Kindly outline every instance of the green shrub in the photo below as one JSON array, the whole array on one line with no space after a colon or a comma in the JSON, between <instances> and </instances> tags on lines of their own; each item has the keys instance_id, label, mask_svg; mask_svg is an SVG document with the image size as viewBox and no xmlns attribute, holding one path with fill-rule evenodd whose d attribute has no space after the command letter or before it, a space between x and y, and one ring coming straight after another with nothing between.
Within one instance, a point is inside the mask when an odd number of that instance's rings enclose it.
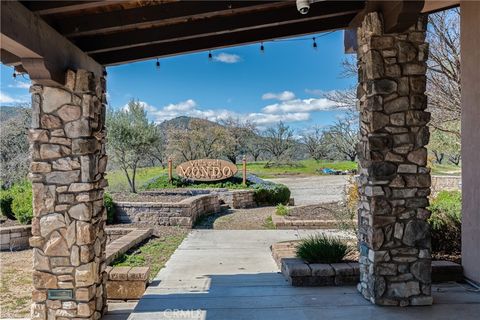
<instances>
[{"instance_id":1,"label":"green shrub","mask_svg":"<svg viewBox=\"0 0 480 320\"><path fill-rule=\"evenodd\" d=\"M14 220L15 220L15 217L12 210L11 206L13 201L13 197L10 190L6 189L8 190L0 190L0 211L3 216L9 219Z\"/></svg>"},{"instance_id":2,"label":"green shrub","mask_svg":"<svg viewBox=\"0 0 480 320\"><path fill-rule=\"evenodd\" d=\"M344 257L352 251L345 241L335 237L331 237L322 234L311 236L301 241L297 248L296 255L309 263L336 263L341 262Z\"/></svg>"},{"instance_id":3,"label":"green shrub","mask_svg":"<svg viewBox=\"0 0 480 320\"><path fill-rule=\"evenodd\" d=\"M247 187L241 183L243 182L241 177L235 176L228 179L222 181L208 182L195 182L190 180L184 179L177 177L173 177L171 183L168 179L168 175L164 174L156 177L148 181L143 187L147 190L161 189L182 188L189 188L200 189L215 188L238 189L243 189L248 188L251 183L247 181Z\"/></svg>"},{"instance_id":4,"label":"green shrub","mask_svg":"<svg viewBox=\"0 0 480 320\"><path fill-rule=\"evenodd\" d=\"M290 191L287 186L282 184L266 183L262 183L254 185L255 194L255 201L260 205L269 205L288 204L290 197Z\"/></svg>"},{"instance_id":5,"label":"green shrub","mask_svg":"<svg viewBox=\"0 0 480 320\"><path fill-rule=\"evenodd\" d=\"M32 187L30 182L21 182L23 183L16 184L10 189L13 199L11 206L13 213L15 217L19 222L23 224L30 224L33 216L32 193Z\"/></svg>"},{"instance_id":6,"label":"green shrub","mask_svg":"<svg viewBox=\"0 0 480 320\"><path fill-rule=\"evenodd\" d=\"M115 219L115 208L112 196L110 194L106 193L104 195L104 205L106 209L107 213L107 224L113 224Z\"/></svg>"},{"instance_id":7,"label":"green shrub","mask_svg":"<svg viewBox=\"0 0 480 320\"><path fill-rule=\"evenodd\" d=\"M284 216L288 215L289 211L289 208L286 206L282 204L278 204L276 207L276 215L283 216Z\"/></svg>"},{"instance_id":8,"label":"green shrub","mask_svg":"<svg viewBox=\"0 0 480 320\"><path fill-rule=\"evenodd\" d=\"M461 191L441 191L431 202L430 209L432 214L428 221L430 225L431 231L432 251L435 253L443 252L444 253L457 253L461 251Z\"/></svg>"}]
</instances>

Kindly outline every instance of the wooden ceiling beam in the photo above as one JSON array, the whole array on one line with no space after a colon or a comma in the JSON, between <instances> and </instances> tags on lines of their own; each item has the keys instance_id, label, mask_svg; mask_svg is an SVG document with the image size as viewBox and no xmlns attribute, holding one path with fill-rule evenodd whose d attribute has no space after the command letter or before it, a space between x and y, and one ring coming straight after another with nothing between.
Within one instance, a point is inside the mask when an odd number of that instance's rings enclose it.
<instances>
[{"instance_id":1,"label":"wooden ceiling beam","mask_svg":"<svg viewBox=\"0 0 480 320\"><path fill-rule=\"evenodd\" d=\"M101 34L104 33L124 31L135 29L143 29L168 25L215 17L216 16L229 16L248 11L264 11L287 6L294 8L296 3L289 1L190 1L179 1L181 2L164 3L157 5L120 10L115 11L61 19L55 20L55 28L61 33L70 38L81 36Z\"/></svg>"},{"instance_id":2,"label":"wooden ceiling beam","mask_svg":"<svg viewBox=\"0 0 480 320\"><path fill-rule=\"evenodd\" d=\"M95 73L98 77L103 74L103 67L44 22L39 16L34 14L16 1L1 1L1 9L0 38L1 48L20 58L22 66L29 73L31 80L39 83L53 85L63 84L65 80L65 73L67 69L85 69Z\"/></svg>"},{"instance_id":3,"label":"wooden ceiling beam","mask_svg":"<svg viewBox=\"0 0 480 320\"><path fill-rule=\"evenodd\" d=\"M378 12L382 13L384 24L384 33L391 33L404 32L410 27L418 21L418 18L424 6L424 0L393 0L389 1L375 0L368 0L363 11L358 14L352 21L350 25L351 28L355 28L360 26L366 14L370 12Z\"/></svg>"},{"instance_id":4,"label":"wooden ceiling beam","mask_svg":"<svg viewBox=\"0 0 480 320\"><path fill-rule=\"evenodd\" d=\"M333 1L327 1L325 2L312 4L309 14L305 16L301 15L290 7L258 13L246 13L235 16L234 24L231 17L218 17L206 20L199 20L187 23L173 25L152 29L144 29L118 33L95 36L81 37L75 39L76 45L89 54L128 48L175 41L192 39L201 36L211 36L234 32L258 29L283 25L302 21L317 20L320 18L327 18L341 15L358 13L363 7L363 3L356 1L345 1L341 2Z\"/></svg>"},{"instance_id":5,"label":"wooden ceiling beam","mask_svg":"<svg viewBox=\"0 0 480 320\"><path fill-rule=\"evenodd\" d=\"M315 33L341 29L348 25L355 14L346 14L346 15L314 20L305 21L284 25L259 29L236 32L214 36L204 37L200 37L188 40L183 40L166 43L156 44L140 47L131 48L93 54L90 56L104 65L114 65L150 59L157 57L163 57L207 50L247 44L274 39Z\"/></svg>"},{"instance_id":6,"label":"wooden ceiling beam","mask_svg":"<svg viewBox=\"0 0 480 320\"><path fill-rule=\"evenodd\" d=\"M98 8L106 6L110 6L114 4L125 2L125 0L112 0L90 1L40 1L23 1L22 3L31 11L43 16L45 15L60 14L70 13L75 11L89 9Z\"/></svg>"}]
</instances>

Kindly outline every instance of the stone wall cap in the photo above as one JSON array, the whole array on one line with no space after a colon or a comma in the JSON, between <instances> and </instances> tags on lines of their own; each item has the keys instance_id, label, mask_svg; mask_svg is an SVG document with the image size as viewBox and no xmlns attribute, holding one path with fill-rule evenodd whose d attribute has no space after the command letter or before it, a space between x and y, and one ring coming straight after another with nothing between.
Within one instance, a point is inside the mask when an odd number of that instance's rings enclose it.
<instances>
[{"instance_id":1,"label":"stone wall cap","mask_svg":"<svg viewBox=\"0 0 480 320\"><path fill-rule=\"evenodd\" d=\"M128 280L140 280L147 281L149 277L150 271L150 267L132 267L128 273Z\"/></svg>"},{"instance_id":2,"label":"stone wall cap","mask_svg":"<svg viewBox=\"0 0 480 320\"><path fill-rule=\"evenodd\" d=\"M302 259L294 258L286 258L282 259L282 265L285 269L286 272L288 276L292 277L297 276L310 276L311 274L311 270L309 266Z\"/></svg>"},{"instance_id":3,"label":"stone wall cap","mask_svg":"<svg viewBox=\"0 0 480 320\"><path fill-rule=\"evenodd\" d=\"M331 265L330 264L312 263L314 264L309 264L309 268L310 267L312 272L312 276L333 276L335 275L335 271Z\"/></svg>"},{"instance_id":4,"label":"stone wall cap","mask_svg":"<svg viewBox=\"0 0 480 320\"><path fill-rule=\"evenodd\" d=\"M22 225L20 226L1 227L0 228L0 234L5 234L14 232L18 232L31 230L31 225Z\"/></svg>"},{"instance_id":5,"label":"stone wall cap","mask_svg":"<svg viewBox=\"0 0 480 320\"><path fill-rule=\"evenodd\" d=\"M133 267L113 267L109 273L109 280L118 281L124 280L128 280L128 273L131 269Z\"/></svg>"}]
</instances>

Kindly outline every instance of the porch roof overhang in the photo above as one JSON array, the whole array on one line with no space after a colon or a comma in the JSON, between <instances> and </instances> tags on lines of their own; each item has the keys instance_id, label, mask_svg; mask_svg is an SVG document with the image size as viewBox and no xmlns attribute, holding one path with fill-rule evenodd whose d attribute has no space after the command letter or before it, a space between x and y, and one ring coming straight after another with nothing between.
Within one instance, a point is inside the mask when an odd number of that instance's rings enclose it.
<instances>
[{"instance_id":1,"label":"porch roof overhang","mask_svg":"<svg viewBox=\"0 0 480 320\"><path fill-rule=\"evenodd\" d=\"M150 59L275 39L349 28L358 24L365 13L374 10L383 11L389 30L396 31L408 28L426 5L423 0L415 1L331 0L312 2L308 15L302 15L296 10L296 1L188 1L166 0L153 1L111 0L91 1L1 1L1 63L15 66L18 71L28 72L34 81L49 83L63 83L63 72L69 68L84 68L101 75L103 67ZM459 1L432 1L440 4L434 8L449 5Z\"/></svg>"}]
</instances>

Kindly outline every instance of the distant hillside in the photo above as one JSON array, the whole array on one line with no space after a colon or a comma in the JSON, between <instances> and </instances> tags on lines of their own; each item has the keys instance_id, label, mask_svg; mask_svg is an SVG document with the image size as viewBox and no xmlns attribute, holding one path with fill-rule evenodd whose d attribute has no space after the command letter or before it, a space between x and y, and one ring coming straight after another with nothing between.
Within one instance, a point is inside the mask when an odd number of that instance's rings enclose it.
<instances>
[{"instance_id":1,"label":"distant hillside","mask_svg":"<svg viewBox=\"0 0 480 320\"><path fill-rule=\"evenodd\" d=\"M0 122L3 122L8 120L20 114L23 108L7 106L0 106Z\"/></svg>"},{"instance_id":2,"label":"distant hillside","mask_svg":"<svg viewBox=\"0 0 480 320\"><path fill-rule=\"evenodd\" d=\"M204 119L197 118L193 117L184 116L180 116L169 120L167 120L159 124L163 131L169 128L182 129L188 129L189 127L190 122L195 120L204 122L205 123L213 127L215 126L219 126L220 124Z\"/></svg>"}]
</instances>

